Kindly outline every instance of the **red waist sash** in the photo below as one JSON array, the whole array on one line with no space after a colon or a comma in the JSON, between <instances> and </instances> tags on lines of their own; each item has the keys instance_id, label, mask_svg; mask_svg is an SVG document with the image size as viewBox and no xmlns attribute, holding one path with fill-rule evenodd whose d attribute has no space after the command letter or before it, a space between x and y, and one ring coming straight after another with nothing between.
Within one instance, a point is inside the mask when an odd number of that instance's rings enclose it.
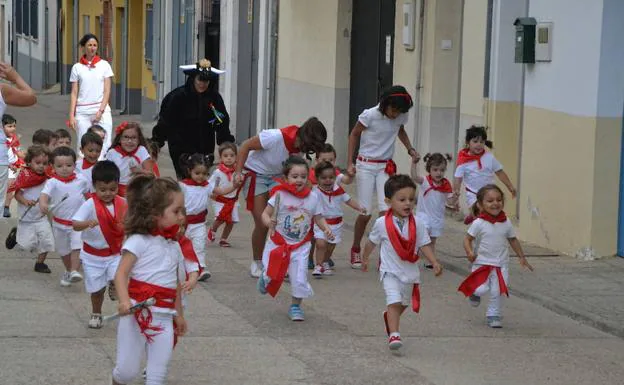
<instances>
[{"instance_id":1,"label":"red waist sash","mask_svg":"<svg viewBox=\"0 0 624 385\"><path fill-rule=\"evenodd\" d=\"M224 196L218 195L213 197L213 200L219 203L224 204L218 215L216 219L229 224L233 223L232 214L236 203L238 199L238 193L235 197L229 198Z\"/></svg>"},{"instance_id":2,"label":"red waist sash","mask_svg":"<svg viewBox=\"0 0 624 385\"><path fill-rule=\"evenodd\" d=\"M109 247L102 249L98 249L92 246L85 242L83 242L83 249L86 253L97 256L102 257L109 257L116 254L113 250Z\"/></svg>"},{"instance_id":3,"label":"red waist sash","mask_svg":"<svg viewBox=\"0 0 624 385\"><path fill-rule=\"evenodd\" d=\"M68 220L56 217L53 217L53 220L58 223L61 224L68 226L72 226L73 224L74 223L70 220Z\"/></svg>"},{"instance_id":4,"label":"red waist sash","mask_svg":"<svg viewBox=\"0 0 624 385\"><path fill-rule=\"evenodd\" d=\"M473 294L477 288L486 282L492 270L495 270L498 278L499 287L500 293L509 296L508 290L500 267L489 265L483 265L471 273L459 286L458 291L460 291L467 297Z\"/></svg>"},{"instance_id":5,"label":"red waist sash","mask_svg":"<svg viewBox=\"0 0 624 385\"><path fill-rule=\"evenodd\" d=\"M196 214L186 215L186 219L188 224L198 224L206 222L207 210L205 210L201 212Z\"/></svg>"},{"instance_id":6,"label":"red waist sash","mask_svg":"<svg viewBox=\"0 0 624 385\"><path fill-rule=\"evenodd\" d=\"M395 175L397 171L397 167L395 162L391 159L386 160L382 160L366 158L360 155L358 155L357 160L359 160L363 162L372 163L385 163L386 165L385 169L383 170L390 176L391 176Z\"/></svg>"},{"instance_id":7,"label":"red waist sash","mask_svg":"<svg viewBox=\"0 0 624 385\"><path fill-rule=\"evenodd\" d=\"M271 237L272 241L277 247L272 250L269 255L269 261L267 270L267 274L270 279L270 281L267 286L267 291L271 296L275 297L281 286L285 277L289 264L292 251L297 249L306 243L311 241L313 235L312 231L308 232L304 239L295 244L288 244L281 234L276 231Z\"/></svg>"},{"instance_id":8,"label":"red waist sash","mask_svg":"<svg viewBox=\"0 0 624 385\"><path fill-rule=\"evenodd\" d=\"M162 308L175 309L175 301L177 293L176 289L167 288L133 279L130 279L128 290L129 296L137 302L141 302L153 297L156 301L154 306ZM134 316L140 328L141 332L146 338L148 342L152 342L155 335L162 331L162 327L152 325L152 310L148 307L138 309L134 312Z\"/></svg>"},{"instance_id":9,"label":"red waist sash","mask_svg":"<svg viewBox=\"0 0 624 385\"><path fill-rule=\"evenodd\" d=\"M327 218L325 219L327 224L330 225L336 225L342 223L343 219L343 217L336 217L334 218Z\"/></svg>"}]
</instances>

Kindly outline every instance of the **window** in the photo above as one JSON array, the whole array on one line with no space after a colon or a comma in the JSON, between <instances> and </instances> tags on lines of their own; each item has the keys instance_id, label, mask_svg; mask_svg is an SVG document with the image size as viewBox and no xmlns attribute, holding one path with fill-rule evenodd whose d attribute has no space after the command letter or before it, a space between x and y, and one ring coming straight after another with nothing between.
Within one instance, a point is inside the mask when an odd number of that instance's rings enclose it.
<instances>
[{"instance_id":1,"label":"window","mask_svg":"<svg viewBox=\"0 0 624 385\"><path fill-rule=\"evenodd\" d=\"M145 34L144 45L145 43L144 52L145 60L148 65L151 65L153 60L153 8L152 4L146 4L146 19Z\"/></svg>"},{"instance_id":2,"label":"window","mask_svg":"<svg viewBox=\"0 0 624 385\"><path fill-rule=\"evenodd\" d=\"M38 11L39 1L37 0L30 0L30 31L29 35L35 39L38 39Z\"/></svg>"},{"instance_id":3,"label":"window","mask_svg":"<svg viewBox=\"0 0 624 385\"><path fill-rule=\"evenodd\" d=\"M15 17L15 23L16 33L22 35L31 37L38 40L38 16L39 0L15 0L15 7L14 11Z\"/></svg>"}]
</instances>

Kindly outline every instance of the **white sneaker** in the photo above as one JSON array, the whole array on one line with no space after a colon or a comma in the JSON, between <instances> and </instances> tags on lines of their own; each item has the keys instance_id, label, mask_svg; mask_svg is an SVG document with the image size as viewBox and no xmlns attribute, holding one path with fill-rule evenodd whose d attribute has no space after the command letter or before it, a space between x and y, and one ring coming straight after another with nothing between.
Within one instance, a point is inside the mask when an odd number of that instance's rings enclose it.
<instances>
[{"instance_id":1,"label":"white sneaker","mask_svg":"<svg viewBox=\"0 0 624 385\"><path fill-rule=\"evenodd\" d=\"M205 267L200 275L199 274L198 281L203 281L201 282L208 280L211 276L211 274Z\"/></svg>"},{"instance_id":2,"label":"white sneaker","mask_svg":"<svg viewBox=\"0 0 624 385\"><path fill-rule=\"evenodd\" d=\"M321 279L323 275L324 271L324 268L320 265L315 265L314 269L312 273L312 276L317 279Z\"/></svg>"},{"instance_id":3,"label":"white sneaker","mask_svg":"<svg viewBox=\"0 0 624 385\"><path fill-rule=\"evenodd\" d=\"M257 261L253 260L250 266L250 273L251 277L258 278L259 278L262 273L262 266L260 261Z\"/></svg>"},{"instance_id":4,"label":"white sneaker","mask_svg":"<svg viewBox=\"0 0 624 385\"><path fill-rule=\"evenodd\" d=\"M71 273L67 271L65 271L61 277L60 284L61 286L66 287L71 286L72 282L71 281Z\"/></svg>"},{"instance_id":5,"label":"white sneaker","mask_svg":"<svg viewBox=\"0 0 624 385\"><path fill-rule=\"evenodd\" d=\"M333 270L330 265L329 262L324 262L323 265L323 275L327 276L331 276L334 274Z\"/></svg>"},{"instance_id":6,"label":"white sneaker","mask_svg":"<svg viewBox=\"0 0 624 385\"><path fill-rule=\"evenodd\" d=\"M92 314L88 324L88 327L94 329L98 329L102 328L102 322L103 324L102 315L100 314Z\"/></svg>"},{"instance_id":7,"label":"white sneaker","mask_svg":"<svg viewBox=\"0 0 624 385\"><path fill-rule=\"evenodd\" d=\"M77 271L73 270L75 271L70 272L70 280L72 283L76 283L81 281L83 280L83 276Z\"/></svg>"}]
</instances>

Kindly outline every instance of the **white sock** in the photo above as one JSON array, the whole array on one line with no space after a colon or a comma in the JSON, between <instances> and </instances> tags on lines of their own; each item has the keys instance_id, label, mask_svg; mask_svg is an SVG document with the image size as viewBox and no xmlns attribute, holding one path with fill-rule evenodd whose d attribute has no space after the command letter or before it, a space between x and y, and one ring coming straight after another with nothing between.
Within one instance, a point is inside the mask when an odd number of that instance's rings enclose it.
<instances>
[{"instance_id":1,"label":"white sock","mask_svg":"<svg viewBox=\"0 0 624 385\"><path fill-rule=\"evenodd\" d=\"M392 332L390 335L390 337L400 337L400 333L398 332Z\"/></svg>"}]
</instances>

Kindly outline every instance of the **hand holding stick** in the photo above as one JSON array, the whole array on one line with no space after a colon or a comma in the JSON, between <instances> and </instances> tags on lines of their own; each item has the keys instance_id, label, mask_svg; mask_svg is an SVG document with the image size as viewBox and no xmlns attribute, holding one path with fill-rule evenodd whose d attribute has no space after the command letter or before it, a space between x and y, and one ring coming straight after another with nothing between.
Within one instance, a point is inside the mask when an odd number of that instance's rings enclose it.
<instances>
[{"instance_id":1,"label":"hand holding stick","mask_svg":"<svg viewBox=\"0 0 624 385\"><path fill-rule=\"evenodd\" d=\"M156 299L154 298L148 298L148 299L142 302L140 302L130 307L130 313L131 313L141 308L152 306L156 303ZM103 317L104 322L113 320L118 318L122 315L118 312L108 316Z\"/></svg>"}]
</instances>

